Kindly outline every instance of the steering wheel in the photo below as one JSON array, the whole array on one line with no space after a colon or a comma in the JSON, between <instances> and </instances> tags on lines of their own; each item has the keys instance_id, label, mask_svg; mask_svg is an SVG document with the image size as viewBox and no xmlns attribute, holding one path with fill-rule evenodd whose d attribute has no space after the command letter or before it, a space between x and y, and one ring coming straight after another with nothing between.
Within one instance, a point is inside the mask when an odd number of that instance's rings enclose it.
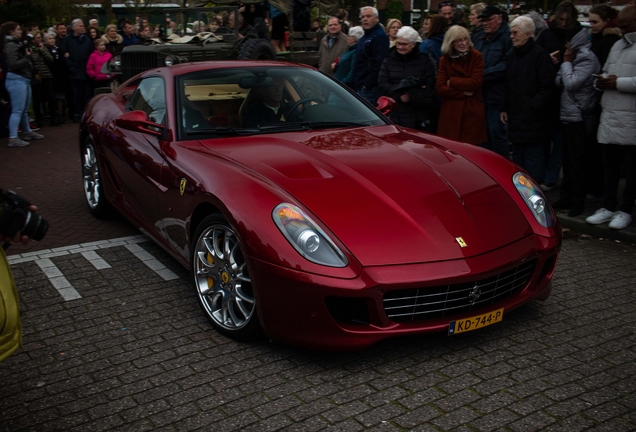
<instances>
[{"instance_id":1,"label":"steering wheel","mask_svg":"<svg viewBox=\"0 0 636 432\"><path fill-rule=\"evenodd\" d=\"M297 111L301 104L302 105L306 104L313 101L319 103L323 103L325 102L321 99L317 97L306 97L308 98L303 98L299 100L295 103L292 106L289 111L292 116L293 117L300 116L300 111Z\"/></svg>"}]
</instances>

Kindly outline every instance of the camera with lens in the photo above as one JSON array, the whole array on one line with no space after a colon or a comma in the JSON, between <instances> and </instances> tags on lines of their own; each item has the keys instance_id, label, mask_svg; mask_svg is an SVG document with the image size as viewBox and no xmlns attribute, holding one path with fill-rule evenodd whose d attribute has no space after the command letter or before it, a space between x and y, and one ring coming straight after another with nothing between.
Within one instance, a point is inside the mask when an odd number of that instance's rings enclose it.
<instances>
[{"instance_id":1,"label":"camera with lens","mask_svg":"<svg viewBox=\"0 0 636 432\"><path fill-rule=\"evenodd\" d=\"M8 237L13 238L18 232L29 237L34 240L41 240L45 235L48 229L49 225L47 221L35 212L29 210L31 203L21 196L9 191L4 191L0 189L0 233Z\"/></svg>"},{"instance_id":2,"label":"camera with lens","mask_svg":"<svg viewBox=\"0 0 636 432\"><path fill-rule=\"evenodd\" d=\"M32 42L34 38L32 34L27 34L23 37L22 42L21 46L20 44L20 49L24 51L32 46Z\"/></svg>"}]
</instances>

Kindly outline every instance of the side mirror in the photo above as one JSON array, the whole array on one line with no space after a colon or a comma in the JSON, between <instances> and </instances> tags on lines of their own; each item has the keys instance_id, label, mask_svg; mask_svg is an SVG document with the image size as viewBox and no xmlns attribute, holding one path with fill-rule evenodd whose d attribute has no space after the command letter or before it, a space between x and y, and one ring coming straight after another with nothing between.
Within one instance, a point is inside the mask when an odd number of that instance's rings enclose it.
<instances>
[{"instance_id":1,"label":"side mirror","mask_svg":"<svg viewBox=\"0 0 636 432\"><path fill-rule=\"evenodd\" d=\"M146 113L140 110L136 110L125 113L115 120L117 126L123 129L147 134L158 137L163 136L164 125L150 121Z\"/></svg>"},{"instance_id":2,"label":"side mirror","mask_svg":"<svg viewBox=\"0 0 636 432\"><path fill-rule=\"evenodd\" d=\"M384 115L387 116L394 110L397 104L397 102L393 99L386 96L382 96L378 99L376 108Z\"/></svg>"}]
</instances>

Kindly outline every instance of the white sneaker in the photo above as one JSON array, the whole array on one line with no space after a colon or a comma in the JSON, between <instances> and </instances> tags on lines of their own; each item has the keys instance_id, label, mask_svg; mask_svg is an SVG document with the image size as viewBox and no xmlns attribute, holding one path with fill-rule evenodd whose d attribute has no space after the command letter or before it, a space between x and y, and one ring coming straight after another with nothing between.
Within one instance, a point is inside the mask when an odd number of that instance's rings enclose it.
<instances>
[{"instance_id":1,"label":"white sneaker","mask_svg":"<svg viewBox=\"0 0 636 432\"><path fill-rule=\"evenodd\" d=\"M621 211L617 211L609 224L609 227L615 229L623 229L627 227L632 221L632 216L625 212Z\"/></svg>"},{"instance_id":2,"label":"white sneaker","mask_svg":"<svg viewBox=\"0 0 636 432\"><path fill-rule=\"evenodd\" d=\"M592 215L586 218L586 222L595 225L602 224L610 221L614 217L615 213L608 210L604 208L600 208Z\"/></svg>"},{"instance_id":3,"label":"white sneaker","mask_svg":"<svg viewBox=\"0 0 636 432\"><path fill-rule=\"evenodd\" d=\"M44 136L33 131L32 131L23 135L22 139L25 141L35 140L39 140L44 138Z\"/></svg>"},{"instance_id":4,"label":"white sneaker","mask_svg":"<svg viewBox=\"0 0 636 432\"><path fill-rule=\"evenodd\" d=\"M16 137L17 138L10 138L8 143L8 147L15 148L20 147L24 147L29 145L29 142L24 141Z\"/></svg>"}]
</instances>

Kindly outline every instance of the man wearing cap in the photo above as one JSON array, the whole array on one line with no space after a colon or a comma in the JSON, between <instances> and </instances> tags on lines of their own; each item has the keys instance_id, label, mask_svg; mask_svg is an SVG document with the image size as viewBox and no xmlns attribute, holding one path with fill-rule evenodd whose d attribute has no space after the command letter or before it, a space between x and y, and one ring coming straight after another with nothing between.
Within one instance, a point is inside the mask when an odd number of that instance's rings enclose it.
<instances>
[{"instance_id":1,"label":"man wearing cap","mask_svg":"<svg viewBox=\"0 0 636 432\"><path fill-rule=\"evenodd\" d=\"M500 120L500 105L505 94L506 76L507 54L512 47L508 25L503 22L502 10L494 6L487 6L479 16L482 26L482 30L472 36L474 48L482 54L484 62L484 76L482 90L485 105L488 130L488 137L487 148L509 159L510 150L506 127Z\"/></svg>"}]
</instances>

